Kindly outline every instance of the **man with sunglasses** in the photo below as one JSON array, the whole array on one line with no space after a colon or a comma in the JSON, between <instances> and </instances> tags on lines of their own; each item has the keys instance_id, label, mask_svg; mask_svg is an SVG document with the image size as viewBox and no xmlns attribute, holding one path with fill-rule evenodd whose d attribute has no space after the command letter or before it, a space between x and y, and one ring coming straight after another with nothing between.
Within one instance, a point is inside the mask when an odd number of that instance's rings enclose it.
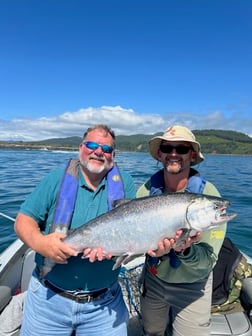
<instances>
[{"instance_id":1,"label":"man with sunglasses","mask_svg":"<svg viewBox=\"0 0 252 336\"><path fill-rule=\"evenodd\" d=\"M175 246L175 242L179 240L183 230L178 231L173 239L165 239L159 242L157 251L148 250L140 282L142 294L140 300L144 335L161 336L167 335L178 336L206 336L210 335L210 320L212 285L212 270L216 262L226 231L226 223L222 226L209 232L200 234L198 231L193 237L187 237ZM149 150L152 157L162 164L163 168L155 173L145 184L140 187L137 193L137 198L149 195L158 195L168 192L183 192L202 193L216 196L220 196L215 186L201 177L198 171L192 167L204 160L199 142L195 138L194 134L187 128L179 125L175 125L168 128L163 135L152 138L149 142Z\"/></svg>"},{"instance_id":2,"label":"man with sunglasses","mask_svg":"<svg viewBox=\"0 0 252 336\"><path fill-rule=\"evenodd\" d=\"M107 125L96 125L87 129L79 148L79 160L72 159L67 165L66 169L58 169L48 174L28 197L22 205L15 224L16 233L27 245L37 252L35 258L36 266L31 279L26 298L21 331L22 336L52 335L69 336L74 332L76 336L110 336L127 335L128 312L122 294L118 279L119 269L112 271L115 262L111 255L104 255L102 248L98 246L94 249L86 248L80 255L61 240L69 229L73 229L112 209L112 202L119 198L135 198L135 188L132 177L126 172L119 169L115 163L115 134ZM57 263L49 272L44 272L50 259Z\"/></svg>"}]
</instances>

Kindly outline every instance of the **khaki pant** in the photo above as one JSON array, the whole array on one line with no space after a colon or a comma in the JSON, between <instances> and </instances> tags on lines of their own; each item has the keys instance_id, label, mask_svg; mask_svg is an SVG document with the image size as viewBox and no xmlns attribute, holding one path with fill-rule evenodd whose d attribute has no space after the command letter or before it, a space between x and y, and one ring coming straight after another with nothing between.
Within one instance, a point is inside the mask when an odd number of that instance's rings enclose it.
<instances>
[{"instance_id":1,"label":"khaki pant","mask_svg":"<svg viewBox=\"0 0 252 336\"><path fill-rule=\"evenodd\" d=\"M212 287L212 272L208 279L204 279L193 283L185 283L181 284L171 283L166 283L155 276L145 269L144 283L142 288L143 292L140 299L141 310L144 330L146 336L162 336L166 335L179 336L210 336L210 319Z\"/></svg>"}]
</instances>

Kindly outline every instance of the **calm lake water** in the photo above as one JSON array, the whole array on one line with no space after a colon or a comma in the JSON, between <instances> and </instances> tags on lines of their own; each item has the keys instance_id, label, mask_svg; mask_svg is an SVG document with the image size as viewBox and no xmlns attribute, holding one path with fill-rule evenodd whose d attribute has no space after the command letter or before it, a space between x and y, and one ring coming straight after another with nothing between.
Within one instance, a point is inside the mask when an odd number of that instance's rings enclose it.
<instances>
[{"instance_id":1,"label":"calm lake water","mask_svg":"<svg viewBox=\"0 0 252 336\"><path fill-rule=\"evenodd\" d=\"M205 178L215 184L222 196L230 200L232 203L228 210L233 212L237 212L238 216L233 220L229 222L227 235L248 255L252 258L252 249L251 245L252 235L252 156L245 156L206 155L206 160L197 167L196 167ZM77 152L21 150L0 150L0 212L11 217L15 217L19 209L20 205L26 197L43 177L51 170L58 167L64 167L68 159L72 157L77 159ZM117 152L116 159L119 166L131 174L137 187L138 187L154 172L161 167L152 159L148 153L125 153ZM13 227L13 221L0 216L0 252L16 239Z\"/></svg>"}]
</instances>

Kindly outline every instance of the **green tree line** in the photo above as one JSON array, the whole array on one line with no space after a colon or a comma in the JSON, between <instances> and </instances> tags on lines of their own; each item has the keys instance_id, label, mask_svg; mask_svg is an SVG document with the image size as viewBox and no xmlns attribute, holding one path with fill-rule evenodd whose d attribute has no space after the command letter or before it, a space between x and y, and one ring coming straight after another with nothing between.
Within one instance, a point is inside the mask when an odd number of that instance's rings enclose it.
<instances>
[{"instance_id":1,"label":"green tree line","mask_svg":"<svg viewBox=\"0 0 252 336\"><path fill-rule=\"evenodd\" d=\"M229 130L193 130L193 132L200 143L202 148L202 152L206 154L215 154L252 155L252 138L243 133ZM42 141L30 142L24 142L22 141L14 142L0 141L0 148L25 148L36 149L41 148L54 149L77 150L80 142L82 141L82 137L69 137L67 138L61 138L47 139ZM117 135L116 140L117 145L116 149L120 151L129 151L148 152L148 142L152 137L163 134L161 133L156 133L151 135L142 134L128 135Z\"/></svg>"}]
</instances>

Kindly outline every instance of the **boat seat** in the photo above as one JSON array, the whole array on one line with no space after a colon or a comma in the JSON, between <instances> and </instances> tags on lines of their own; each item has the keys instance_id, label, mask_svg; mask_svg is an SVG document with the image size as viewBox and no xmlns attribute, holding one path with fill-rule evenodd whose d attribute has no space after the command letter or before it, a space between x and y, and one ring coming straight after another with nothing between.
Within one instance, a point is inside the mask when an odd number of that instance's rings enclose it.
<instances>
[{"instance_id":1,"label":"boat seat","mask_svg":"<svg viewBox=\"0 0 252 336\"><path fill-rule=\"evenodd\" d=\"M234 313L222 315L212 315L211 320L212 320L211 335L212 336L251 336L252 334L252 329L251 322L248 317L244 312L234 312Z\"/></svg>"},{"instance_id":2,"label":"boat seat","mask_svg":"<svg viewBox=\"0 0 252 336\"><path fill-rule=\"evenodd\" d=\"M21 276L21 292L27 291L32 272L35 266L35 260L34 262L35 255L35 251L29 249L25 252L24 257L24 259L22 267Z\"/></svg>"},{"instance_id":3,"label":"boat seat","mask_svg":"<svg viewBox=\"0 0 252 336\"><path fill-rule=\"evenodd\" d=\"M24 256L21 273L21 277L20 290L21 292L25 292L27 290L32 272L34 268L35 264L34 260L35 254L34 250L29 249L25 252ZM12 296L12 292L10 287L9 286L1 285L0 288L0 313L11 300Z\"/></svg>"},{"instance_id":4,"label":"boat seat","mask_svg":"<svg viewBox=\"0 0 252 336\"><path fill-rule=\"evenodd\" d=\"M11 288L7 286L0 286L0 313L10 301L12 297L11 292Z\"/></svg>"}]
</instances>

